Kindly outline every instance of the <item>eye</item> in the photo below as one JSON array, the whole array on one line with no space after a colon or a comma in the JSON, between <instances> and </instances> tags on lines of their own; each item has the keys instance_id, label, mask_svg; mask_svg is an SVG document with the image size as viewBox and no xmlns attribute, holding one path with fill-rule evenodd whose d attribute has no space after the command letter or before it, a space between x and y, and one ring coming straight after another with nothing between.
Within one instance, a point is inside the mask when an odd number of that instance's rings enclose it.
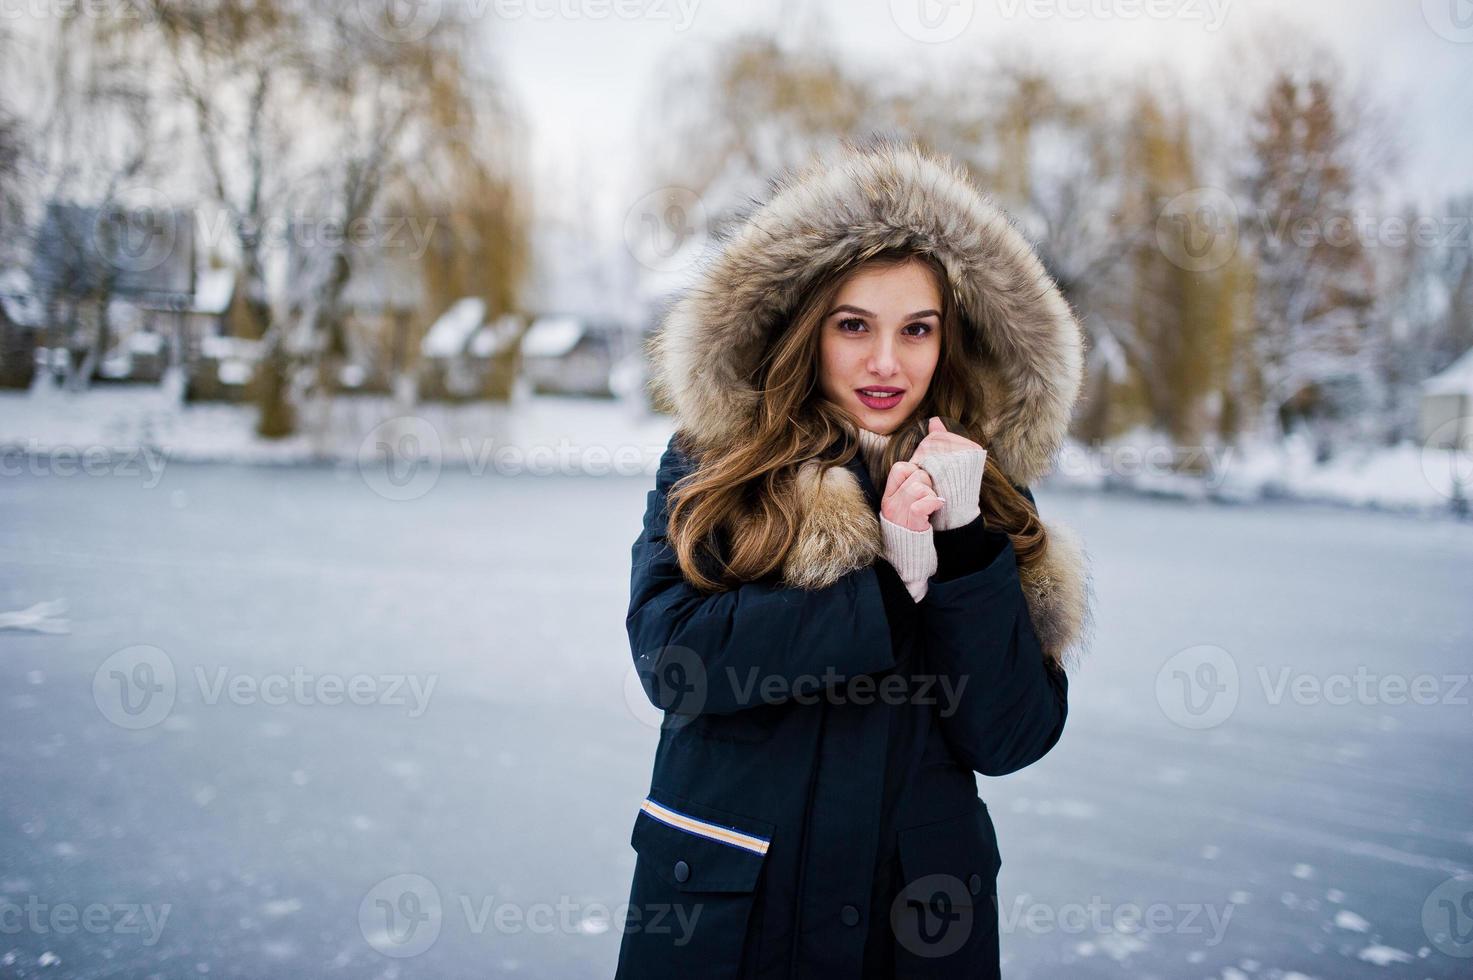
<instances>
[{"instance_id":1,"label":"eye","mask_svg":"<svg viewBox=\"0 0 1473 980\"><path fill-rule=\"evenodd\" d=\"M850 317L839 321L837 325L838 329L842 332L858 332L845 329L846 324L857 324L861 327L867 326L863 320L855 317Z\"/></svg>"},{"instance_id":2,"label":"eye","mask_svg":"<svg viewBox=\"0 0 1473 980\"><path fill-rule=\"evenodd\" d=\"M928 323L921 321L910 323L905 329L908 331L912 327L920 328L919 332L909 334L914 337L924 337L934 332L935 327Z\"/></svg>"}]
</instances>

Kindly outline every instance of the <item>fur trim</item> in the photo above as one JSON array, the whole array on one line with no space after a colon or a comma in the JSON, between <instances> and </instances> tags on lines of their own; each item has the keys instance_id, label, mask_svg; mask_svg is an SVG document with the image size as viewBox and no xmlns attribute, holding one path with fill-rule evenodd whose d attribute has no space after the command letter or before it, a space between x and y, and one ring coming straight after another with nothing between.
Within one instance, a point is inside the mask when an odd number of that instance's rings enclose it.
<instances>
[{"instance_id":1,"label":"fur trim","mask_svg":"<svg viewBox=\"0 0 1473 980\"><path fill-rule=\"evenodd\" d=\"M1076 666L1092 642L1094 590L1090 559L1077 532L1070 526L1059 520L1042 521L1045 530L1047 545L1042 559L1029 566L1020 566L1020 580L1036 636L1047 657L1061 667Z\"/></svg>"},{"instance_id":2,"label":"fur trim","mask_svg":"<svg viewBox=\"0 0 1473 980\"><path fill-rule=\"evenodd\" d=\"M828 467L822 480L818 480L819 462L811 461L801 466L797 477L800 496L806 505L797 541L785 557L781 576L786 584L808 589L824 588L847 573L870 564L883 553L883 540L878 518L872 510L856 477L849 469L838 465Z\"/></svg>"}]
</instances>

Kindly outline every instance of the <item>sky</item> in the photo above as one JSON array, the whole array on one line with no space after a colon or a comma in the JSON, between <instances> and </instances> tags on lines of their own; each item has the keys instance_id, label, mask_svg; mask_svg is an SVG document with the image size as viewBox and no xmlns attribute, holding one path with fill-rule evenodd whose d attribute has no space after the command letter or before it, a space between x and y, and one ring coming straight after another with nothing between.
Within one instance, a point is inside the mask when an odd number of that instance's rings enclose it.
<instances>
[{"instance_id":1,"label":"sky","mask_svg":"<svg viewBox=\"0 0 1473 980\"><path fill-rule=\"evenodd\" d=\"M532 131L531 161L544 187L558 189L543 205L583 211L602 203L612 210L642 194L637 127L641 112L656 97L668 63L746 30L772 30L789 37L817 31L860 71L924 70L930 61L941 71L992 42L1030 47L1072 69L1110 80L1161 64L1193 85L1223 85L1223 62L1234 38L1265 28L1318 39L1337 53L1348 72L1384 101L1405 171L1393 179L1409 196L1431 206L1447 194L1473 187L1473 7L1468 0L1001 0L862 0L798 3L770 0L505 0L465 0L479 4L489 49L522 106ZM1458 28L1459 5L1469 27Z\"/></svg>"}]
</instances>

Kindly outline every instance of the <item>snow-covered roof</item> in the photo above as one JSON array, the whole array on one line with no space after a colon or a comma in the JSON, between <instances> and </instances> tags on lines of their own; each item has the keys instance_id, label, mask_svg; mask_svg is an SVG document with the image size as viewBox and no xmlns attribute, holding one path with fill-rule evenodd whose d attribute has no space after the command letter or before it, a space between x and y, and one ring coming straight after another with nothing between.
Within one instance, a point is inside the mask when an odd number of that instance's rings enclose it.
<instances>
[{"instance_id":1,"label":"snow-covered roof","mask_svg":"<svg viewBox=\"0 0 1473 980\"><path fill-rule=\"evenodd\" d=\"M222 359L235 358L248 360L257 356L261 342L255 339L231 336L220 336L208 335L200 338L200 352L204 357L212 359Z\"/></svg>"},{"instance_id":2,"label":"snow-covered roof","mask_svg":"<svg viewBox=\"0 0 1473 980\"><path fill-rule=\"evenodd\" d=\"M1425 395L1448 395L1459 394L1473 396L1473 349L1470 349L1441 372L1423 382L1422 390Z\"/></svg>"},{"instance_id":3,"label":"snow-covered roof","mask_svg":"<svg viewBox=\"0 0 1473 980\"><path fill-rule=\"evenodd\" d=\"M23 327L38 327L41 319L39 302L32 288L30 278L25 270L18 268L0 269L0 304L6 317L12 322Z\"/></svg>"},{"instance_id":4,"label":"snow-covered roof","mask_svg":"<svg viewBox=\"0 0 1473 980\"><path fill-rule=\"evenodd\" d=\"M506 348L518 335L520 328L520 320L513 314L504 314L494 323L485 324L475 333L470 342L468 350L472 356L480 358L489 357Z\"/></svg>"},{"instance_id":5,"label":"snow-covered roof","mask_svg":"<svg viewBox=\"0 0 1473 980\"><path fill-rule=\"evenodd\" d=\"M535 320L523 339L522 352L524 357L559 357L568 353L583 335L585 327L576 316L544 316Z\"/></svg>"},{"instance_id":6,"label":"snow-covered roof","mask_svg":"<svg viewBox=\"0 0 1473 980\"><path fill-rule=\"evenodd\" d=\"M465 297L452 304L447 311L438 318L424 337L421 347L422 355L429 357L453 357L464 351L470 338L484 323L486 307L485 301L477 297Z\"/></svg>"},{"instance_id":7,"label":"snow-covered roof","mask_svg":"<svg viewBox=\"0 0 1473 980\"><path fill-rule=\"evenodd\" d=\"M199 271L196 280L196 289L192 308L194 312L206 314L223 314L230 303L233 295L236 279L236 271L228 268L210 268Z\"/></svg>"},{"instance_id":8,"label":"snow-covered roof","mask_svg":"<svg viewBox=\"0 0 1473 980\"><path fill-rule=\"evenodd\" d=\"M126 342L126 349L132 353L155 355L161 354L163 350L163 334L144 330L137 330L129 335Z\"/></svg>"}]
</instances>

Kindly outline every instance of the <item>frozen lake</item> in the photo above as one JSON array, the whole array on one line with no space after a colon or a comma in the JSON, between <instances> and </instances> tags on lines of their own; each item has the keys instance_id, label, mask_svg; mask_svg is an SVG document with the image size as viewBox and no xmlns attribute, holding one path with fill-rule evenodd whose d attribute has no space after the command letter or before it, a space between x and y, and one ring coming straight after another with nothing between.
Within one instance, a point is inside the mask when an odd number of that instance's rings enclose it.
<instances>
[{"instance_id":1,"label":"frozen lake","mask_svg":"<svg viewBox=\"0 0 1473 980\"><path fill-rule=\"evenodd\" d=\"M171 463L161 478L20 473L0 478L0 613L65 598L70 633L0 631L0 694L5 722L0 820L0 970L6 976L415 977L608 977L635 857L628 840L658 737L649 715L626 702L628 559L651 478L477 476L449 470L415 500L387 500L350 467L248 467ZM1449 881L1473 870L1473 601L1473 525L1303 505L1231 507L1040 490L1041 511L1076 524L1094 556L1099 608L1096 649L1071 684L1071 717L1060 746L1033 768L979 785L999 827L1004 974L1011 977L1455 977L1473 972L1473 880ZM390 909L419 924L413 933L382 929Z\"/></svg>"}]
</instances>

